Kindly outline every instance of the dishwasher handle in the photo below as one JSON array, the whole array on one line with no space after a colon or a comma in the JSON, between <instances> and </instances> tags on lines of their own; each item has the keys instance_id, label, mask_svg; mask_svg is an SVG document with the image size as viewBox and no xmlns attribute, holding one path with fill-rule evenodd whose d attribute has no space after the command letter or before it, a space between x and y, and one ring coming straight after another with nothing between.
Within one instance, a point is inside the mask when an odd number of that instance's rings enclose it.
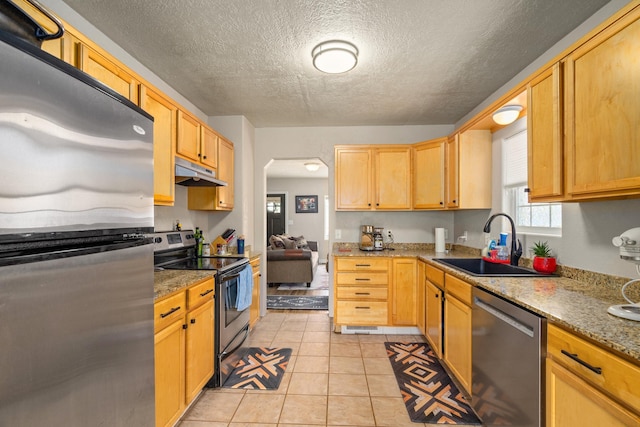
<instances>
[{"instance_id":1,"label":"dishwasher handle","mask_svg":"<svg viewBox=\"0 0 640 427\"><path fill-rule=\"evenodd\" d=\"M533 328L519 321L519 320L495 307L485 302L476 296L474 299L474 304L479 308L485 311L528 336L534 339L535 335L535 332Z\"/></svg>"}]
</instances>

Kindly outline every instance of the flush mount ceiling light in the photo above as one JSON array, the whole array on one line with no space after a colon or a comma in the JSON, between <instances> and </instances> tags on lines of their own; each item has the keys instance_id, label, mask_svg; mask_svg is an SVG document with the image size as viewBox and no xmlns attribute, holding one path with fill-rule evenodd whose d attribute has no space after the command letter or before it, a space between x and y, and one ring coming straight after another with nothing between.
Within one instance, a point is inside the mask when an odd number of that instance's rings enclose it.
<instances>
[{"instance_id":1,"label":"flush mount ceiling light","mask_svg":"<svg viewBox=\"0 0 640 427\"><path fill-rule=\"evenodd\" d=\"M305 163L304 165L307 170L313 172L319 170L321 164L317 163L309 162L311 163Z\"/></svg>"},{"instance_id":2,"label":"flush mount ceiling light","mask_svg":"<svg viewBox=\"0 0 640 427\"><path fill-rule=\"evenodd\" d=\"M522 111L523 107L519 105L507 105L497 110L493 115L493 119L497 124L502 125L507 125L512 123L518 118L521 111Z\"/></svg>"},{"instance_id":3,"label":"flush mount ceiling light","mask_svg":"<svg viewBox=\"0 0 640 427\"><path fill-rule=\"evenodd\" d=\"M333 74L343 73L352 70L356 65L359 52L357 48L352 44L344 41L336 40L319 43L312 51L313 63L314 67L323 72Z\"/></svg>"}]
</instances>

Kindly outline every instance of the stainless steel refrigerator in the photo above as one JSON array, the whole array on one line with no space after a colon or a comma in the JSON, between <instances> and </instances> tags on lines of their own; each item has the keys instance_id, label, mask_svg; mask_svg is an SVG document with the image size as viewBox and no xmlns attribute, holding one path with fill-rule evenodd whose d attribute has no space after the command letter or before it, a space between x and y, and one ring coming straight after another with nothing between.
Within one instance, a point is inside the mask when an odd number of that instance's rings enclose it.
<instances>
[{"instance_id":1,"label":"stainless steel refrigerator","mask_svg":"<svg viewBox=\"0 0 640 427\"><path fill-rule=\"evenodd\" d=\"M0 426L154 426L153 249L143 234L153 231L153 120L136 106L83 73L11 35L0 31Z\"/></svg>"}]
</instances>

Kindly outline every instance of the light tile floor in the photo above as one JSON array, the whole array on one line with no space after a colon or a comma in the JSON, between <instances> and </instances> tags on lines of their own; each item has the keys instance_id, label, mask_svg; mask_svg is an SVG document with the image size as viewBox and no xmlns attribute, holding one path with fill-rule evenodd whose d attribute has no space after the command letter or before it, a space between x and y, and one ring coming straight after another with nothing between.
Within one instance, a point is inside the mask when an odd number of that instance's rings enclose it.
<instances>
[{"instance_id":1,"label":"light tile floor","mask_svg":"<svg viewBox=\"0 0 640 427\"><path fill-rule=\"evenodd\" d=\"M291 311L284 313L270 311L256 326L250 336L250 346L289 347L294 351L279 389L267 391L220 389L206 389L180 422L178 427L294 427L317 426L374 426L413 427L426 425L411 422L407 413L383 343L387 341L422 341L424 337L409 335L344 335L330 332L331 321L326 312Z\"/></svg>"}]
</instances>

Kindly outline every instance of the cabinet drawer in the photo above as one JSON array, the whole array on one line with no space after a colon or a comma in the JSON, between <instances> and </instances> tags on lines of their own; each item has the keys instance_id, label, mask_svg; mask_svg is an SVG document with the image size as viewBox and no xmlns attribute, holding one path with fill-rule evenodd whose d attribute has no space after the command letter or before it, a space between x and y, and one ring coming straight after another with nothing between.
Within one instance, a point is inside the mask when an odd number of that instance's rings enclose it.
<instances>
[{"instance_id":1,"label":"cabinet drawer","mask_svg":"<svg viewBox=\"0 0 640 427\"><path fill-rule=\"evenodd\" d=\"M337 285L358 285L362 286L371 285L388 285L388 273L384 272L375 273L373 272L337 272Z\"/></svg>"},{"instance_id":2,"label":"cabinet drawer","mask_svg":"<svg viewBox=\"0 0 640 427\"><path fill-rule=\"evenodd\" d=\"M190 310L211 299L214 294L215 290L215 283L213 279L208 279L200 283L192 286L187 289L187 301L189 310Z\"/></svg>"},{"instance_id":3,"label":"cabinet drawer","mask_svg":"<svg viewBox=\"0 0 640 427\"><path fill-rule=\"evenodd\" d=\"M184 291L183 291L159 301L154 304L154 329L156 333L164 328L177 319L183 316L186 312L186 296Z\"/></svg>"},{"instance_id":4,"label":"cabinet drawer","mask_svg":"<svg viewBox=\"0 0 640 427\"><path fill-rule=\"evenodd\" d=\"M548 328L548 336L547 353L549 357L592 384L623 402L635 410L640 412L640 395L637 391L638 384L640 384L640 367L629 362L583 339L550 324ZM584 366L580 361L586 363L594 369ZM600 373L593 371L598 369Z\"/></svg>"},{"instance_id":5,"label":"cabinet drawer","mask_svg":"<svg viewBox=\"0 0 640 427\"><path fill-rule=\"evenodd\" d=\"M357 325L386 325L388 322L388 306L387 302L364 301L339 301L336 302L337 308L337 315L336 323L340 324Z\"/></svg>"},{"instance_id":6,"label":"cabinet drawer","mask_svg":"<svg viewBox=\"0 0 640 427\"><path fill-rule=\"evenodd\" d=\"M336 294L337 299L353 299L364 300L379 299L385 300L387 299L388 289L385 287L338 287Z\"/></svg>"},{"instance_id":7,"label":"cabinet drawer","mask_svg":"<svg viewBox=\"0 0 640 427\"><path fill-rule=\"evenodd\" d=\"M444 288L444 272L431 265L427 264L426 267L426 275L427 279L435 285L442 289Z\"/></svg>"},{"instance_id":8,"label":"cabinet drawer","mask_svg":"<svg viewBox=\"0 0 640 427\"><path fill-rule=\"evenodd\" d=\"M466 282L448 274L447 273L445 283L445 291L459 299L461 301L471 307L472 301L472 286Z\"/></svg>"},{"instance_id":9,"label":"cabinet drawer","mask_svg":"<svg viewBox=\"0 0 640 427\"><path fill-rule=\"evenodd\" d=\"M371 257L336 257L336 267L337 271L352 271L381 270L386 271L389 267L389 263L387 258Z\"/></svg>"}]
</instances>

